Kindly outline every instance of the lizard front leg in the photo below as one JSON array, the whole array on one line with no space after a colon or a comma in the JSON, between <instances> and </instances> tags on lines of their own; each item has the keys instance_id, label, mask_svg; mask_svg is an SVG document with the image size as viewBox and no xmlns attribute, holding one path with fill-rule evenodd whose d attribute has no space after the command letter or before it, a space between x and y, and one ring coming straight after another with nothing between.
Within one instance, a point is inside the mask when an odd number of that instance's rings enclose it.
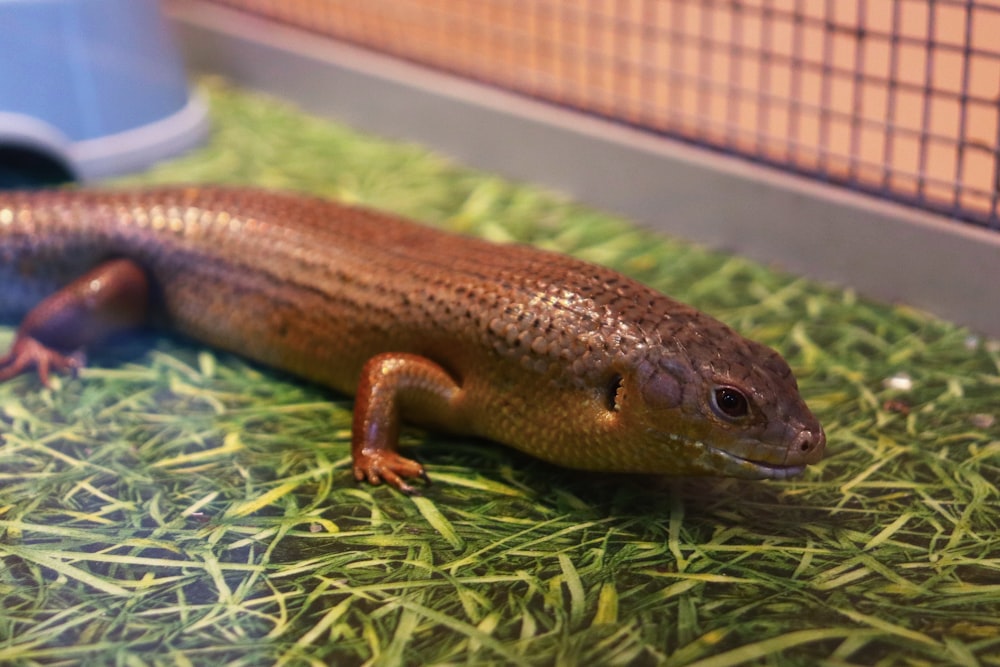
<instances>
[{"instance_id":1,"label":"lizard front leg","mask_svg":"<svg viewBox=\"0 0 1000 667\"><path fill-rule=\"evenodd\" d=\"M383 481L410 495L418 492L404 480L419 477L429 482L423 466L398 454L401 406L425 407L429 413L445 414L456 409L462 395L462 389L453 377L438 364L422 356L405 353L383 353L370 358L363 367L358 388L352 427L352 454L356 479L378 484Z\"/></svg>"}]
</instances>

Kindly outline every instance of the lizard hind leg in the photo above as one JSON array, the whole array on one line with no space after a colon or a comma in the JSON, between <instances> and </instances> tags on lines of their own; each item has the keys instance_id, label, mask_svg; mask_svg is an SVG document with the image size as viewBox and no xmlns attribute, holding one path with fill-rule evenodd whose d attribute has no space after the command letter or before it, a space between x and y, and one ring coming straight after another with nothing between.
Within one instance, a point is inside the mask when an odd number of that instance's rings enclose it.
<instances>
[{"instance_id":1,"label":"lizard hind leg","mask_svg":"<svg viewBox=\"0 0 1000 667\"><path fill-rule=\"evenodd\" d=\"M408 494L419 493L405 480L419 477L430 483L422 464L399 455L398 447L401 407L406 406L418 406L440 414L455 410L461 398L462 389L452 376L439 365L425 357L406 353L381 353L369 359L363 367L358 387L352 427L352 451L355 479L379 485L383 481Z\"/></svg>"},{"instance_id":2,"label":"lizard hind leg","mask_svg":"<svg viewBox=\"0 0 1000 667\"><path fill-rule=\"evenodd\" d=\"M82 364L82 350L116 332L142 325L148 317L150 286L146 273L131 259L115 259L104 262L37 304L22 320L10 350L0 360L0 383L34 368L43 384L48 386L50 372L75 372Z\"/></svg>"}]
</instances>

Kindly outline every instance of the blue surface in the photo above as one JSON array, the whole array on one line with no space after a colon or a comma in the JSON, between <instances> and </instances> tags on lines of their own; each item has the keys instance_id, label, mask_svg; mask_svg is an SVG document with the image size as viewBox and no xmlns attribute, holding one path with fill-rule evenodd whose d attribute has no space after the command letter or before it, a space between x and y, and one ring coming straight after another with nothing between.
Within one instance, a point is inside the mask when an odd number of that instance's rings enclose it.
<instances>
[{"instance_id":1,"label":"blue surface","mask_svg":"<svg viewBox=\"0 0 1000 667\"><path fill-rule=\"evenodd\" d=\"M0 23L3 27L3 57L0 63L0 110L30 115L48 122L73 141L104 136L150 123L180 110L188 101L185 74L155 2L146 0L0 0Z\"/></svg>"},{"instance_id":2,"label":"blue surface","mask_svg":"<svg viewBox=\"0 0 1000 667\"><path fill-rule=\"evenodd\" d=\"M90 170L86 162L100 163L96 168L103 176L116 170L109 166L117 153L122 153L122 170L156 159L200 138L184 69L157 0L0 0L0 145L33 145L49 154L62 156L73 172L86 174ZM190 136L191 140L177 141L181 134ZM164 120L181 117L174 123ZM140 133L151 125L154 130Z\"/></svg>"}]
</instances>

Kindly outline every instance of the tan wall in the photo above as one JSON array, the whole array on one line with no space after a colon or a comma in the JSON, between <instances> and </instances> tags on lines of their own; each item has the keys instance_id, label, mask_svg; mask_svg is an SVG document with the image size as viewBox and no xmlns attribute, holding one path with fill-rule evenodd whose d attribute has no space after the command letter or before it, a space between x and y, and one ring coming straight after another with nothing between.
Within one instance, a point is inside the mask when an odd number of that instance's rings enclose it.
<instances>
[{"instance_id":1,"label":"tan wall","mask_svg":"<svg viewBox=\"0 0 1000 667\"><path fill-rule=\"evenodd\" d=\"M978 0L971 9L958 0L588 0L215 0L385 52L557 102L935 208L1000 227L1000 183L1000 0Z\"/></svg>"}]
</instances>

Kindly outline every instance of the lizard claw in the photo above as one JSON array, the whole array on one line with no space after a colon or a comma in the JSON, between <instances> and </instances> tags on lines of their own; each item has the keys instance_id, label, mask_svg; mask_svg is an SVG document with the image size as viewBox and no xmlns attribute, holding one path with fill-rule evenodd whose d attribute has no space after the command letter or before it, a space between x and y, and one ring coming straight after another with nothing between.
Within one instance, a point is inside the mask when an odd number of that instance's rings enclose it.
<instances>
[{"instance_id":1,"label":"lizard claw","mask_svg":"<svg viewBox=\"0 0 1000 667\"><path fill-rule=\"evenodd\" d=\"M49 387L50 372L64 373L68 372L74 374L83 364L79 355L64 355L46 346L34 338L27 336L17 338L8 353L0 359L0 382L6 381L29 370L34 367L40 380L44 386Z\"/></svg>"},{"instance_id":2,"label":"lizard claw","mask_svg":"<svg viewBox=\"0 0 1000 667\"><path fill-rule=\"evenodd\" d=\"M430 484L430 480L422 465L410 459L401 456L394 452L376 450L363 453L355 458L354 475L358 481L367 481L374 485L380 485L383 481L408 495L420 495L419 490L407 483L404 478L421 478L425 483Z\"/></svg>"}]
</instances>

